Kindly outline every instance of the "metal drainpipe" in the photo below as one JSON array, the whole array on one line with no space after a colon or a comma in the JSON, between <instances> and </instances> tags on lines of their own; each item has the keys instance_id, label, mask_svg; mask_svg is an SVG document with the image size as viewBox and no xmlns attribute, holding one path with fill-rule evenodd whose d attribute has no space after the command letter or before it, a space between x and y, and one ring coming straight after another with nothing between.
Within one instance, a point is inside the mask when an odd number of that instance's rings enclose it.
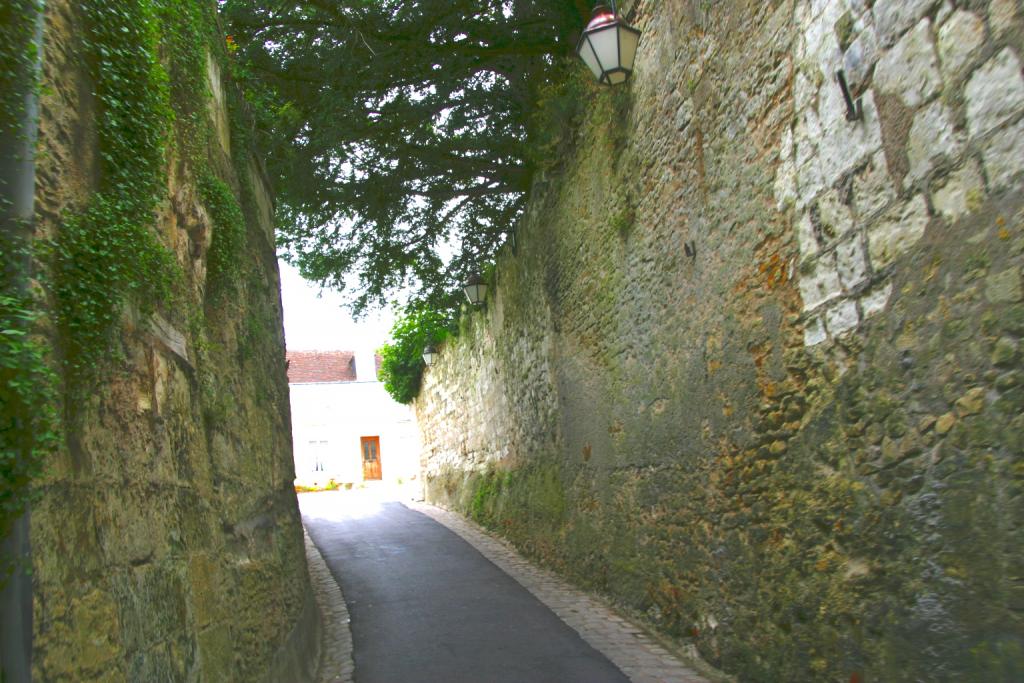
<instances>
[{"instance_id":1,"label":"metal drainpipe","mask_svg":"<svg viewBox=\"0 0 1024 683\"><path fill-rule=\"evenodd\" d=\"M41 70L44 10L44 0L25 3L35 26L34 40L36 60L21 82L34 84L24 92L24 107L14 135L0 136L0 199L0 228L11 238L31 240L34 215L35 170L35 146L37 135L38 95L36 86ZM30 683L32 646L32 577L26 570L32 564L29 534L29 510L14 522L10 533L0 544L0 556L14 558L18 564L0 594L0 679L5 683ZM11 264L9 254L3 267L12 269L14 287L23 292L28 288L30 257L26 252L24 262Z\"/></svg>"}]
</instances>

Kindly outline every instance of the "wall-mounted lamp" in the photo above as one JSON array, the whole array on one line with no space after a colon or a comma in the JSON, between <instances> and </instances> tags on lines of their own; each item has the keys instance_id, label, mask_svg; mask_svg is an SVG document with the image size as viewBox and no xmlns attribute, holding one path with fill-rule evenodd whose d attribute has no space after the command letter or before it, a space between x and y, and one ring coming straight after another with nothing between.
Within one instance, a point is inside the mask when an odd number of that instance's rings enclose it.
<instances>
[{"instance_id":1,"label":"wall-mounted lamp","mask_svg":"<svg viewBox=\"0 0 1024 683\"><path fill-rule=\"evenodd\" d=\"M427 345L423 350L422 356L425 364L428 367L432 366L439 355L439 353L435 347L431 345Z\"/></svg>"},{"instance_id":2,"label":"wall-mounted lamp","mask_svg":"<svg viewBox=\"0 0 1024 683\"><path fill-rule=\"evenodd\" d=\"M468 278L463 288L470 303L474 306L479 306L484 303L488 286L479 273L475 273Z\"/></svg>"},{"instance_id":3,"label":"wall-mounted lamp","mask_svg":"<svg viewBox=\"0 0 1024 683\"><path fill-rule=\"evenodd\" d=\"M614 0L612 0L612 8L599 4L594 7L592 18L584 30L577 48L577 53L602 84L613 85L625 82L632 72L641 32L625 23L616 10Z\"/></svg>"}]
</instances>

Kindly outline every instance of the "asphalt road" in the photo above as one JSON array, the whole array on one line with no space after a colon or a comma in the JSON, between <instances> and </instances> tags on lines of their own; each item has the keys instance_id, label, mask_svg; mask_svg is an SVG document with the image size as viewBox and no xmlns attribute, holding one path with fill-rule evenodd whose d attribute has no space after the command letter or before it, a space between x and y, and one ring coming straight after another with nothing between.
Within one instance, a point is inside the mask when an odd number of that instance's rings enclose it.
<instances>
[{"instance_id":1,"label":"asphalt road","mask_svg":"<svg viewBox=\"0 0 1024 683\"><path fill-rule=\"evenodd\" d=\"M309 533L341 587L350 611L356 683L623 683L629 680L611 663L526 590L451 531L431 519L396 502L360 501L357 496L302 497L302 513Z\"/></svg>"}]
</instances>

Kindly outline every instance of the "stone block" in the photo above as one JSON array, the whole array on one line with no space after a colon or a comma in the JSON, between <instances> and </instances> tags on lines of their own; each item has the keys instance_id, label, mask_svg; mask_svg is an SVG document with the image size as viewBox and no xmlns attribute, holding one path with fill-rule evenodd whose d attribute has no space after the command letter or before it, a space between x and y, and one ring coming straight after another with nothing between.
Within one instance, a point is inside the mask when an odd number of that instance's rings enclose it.
<instances>
[{"instance_id":1,"label":"stone block","mask_svg":"<svg viewBox=\"0 0 1024 683\"><path fill-rule=\"evenodd\" d=\"M927 176L937 162L944 157L956 157L961 153L962 143L954 133L952 114L942 101L938 100L918 111L914 118L909 135L907 146L907 154L909 166L906 182L911 183Z\"/></svg>"},{"instance_id":2,"label":"stone block","mask_svg":"<svg viewBox=\"0 0 1024 683\"><path fill-rule=\"evenodd\" d=\"M992 34L997 37L1001 37L1009 32L1013 29L1016 18L1020 12L1020 5L1019 0L991 0L989 7L989 24Z\"/></svg>"},{"instance_id":3,"label":"stone block","mask_svg":"<svg viewBox=\"0 0 1024 683\"><path fill-rule=\"evenodd\" d=\"M867 279L867 266L859 234L838 244L836 251L836 264L840 282L848 292Z\"/></svg>"},{"instance_id":4,"label":"stone block","mask_svg":"<svg viewBox=\"0 0 1024 683\"><path fill-rule=\"evenodd\" d=\"M1020 343L1015 339L1011 337L1002 337L996 343L991 358L992 364L998 367L1012 367L1017 364Z\"/></svg>"},{"instance_id":5,"label":"stone block","mask_svg":"<svg viewBox=\"0 0 1024 683\"><path fill-rule=\"evenodd\" d=\"M878 0L874 5L873 12L876 26L881 44L887 47L893 45L904 31L910 28L936 4L935 0Z\"/></svg>"},{"instance_id":6,"label":"stone block","mask_svg":"<svg viewBox=\"0 0 1024 683\"><path fill-rule=\"evenodd\" d=\"M233 639L229 625L225 624L219 624L198 633L198 655L201 666L208 680L231 680L235 654Z\"/></svg>"},{"instance_id":7,"label":"stone block","mask_svg":"<svg viewBox=\"0 0 1024 683\"><path fill-rule=\"evenodd\" d=\"M867 165L854 177L853 190L853 206L855 214L861 220L875 214L887 206L896 196L893 180L889 174L884 152L880 151L873 155Z\"/></svg>"},{"instance_id":8,"label":"stone block","mask_svg":"<svg viewBox=\"0 0 1024 683\"><path fill-rule=\"evenodd\" d=\"M804 310L810 310L839 296L842 292L838 274L832 254L827 254L805 266L799 280L799 286L804 305Z\"/></svg>"},{"instance_id":9,"label":"stone block","mask_svg":"<svg viewBox=\"0 0 1024 683\"><path fill-rule=\"evenodd\" d=\"M55 615L47 625L47 629L37 641L36 665L48 673L47 680L59 680L76 681L86 679L86 672L113 667L125 654L117 636L121 628L117 607L108 593L94 589L81 595L70 591L61 598L67 602L54 608Z\"/></svg>"},{"instance_id":10,"label":"stone block","mask_svg":"<svg viewBox=\"0 0 1024 683\"><path fill-rule=\"evenodd\" d=\"M837 2L836 0L810 0L809 15L812 21L826 23L835 19L828 15L838 13L844 12L849 0L841 0Z\"/></svg>"},{"instance_id":11,"label":"stone block","mask_svg":"<svg viewBox=\"0 0 1024 683\"><path fill-rule=\"evenodd\" d=\"M878 268L892 263L896 257L910 249L923 235L929 219L925 202L921 195L916 195L910 202L894 208L881 218L868 230L869 252L872 265Z\"/></svg>"},{"instance_id":12,"label":"stone block","mask_svg":"<svg viewBox=\"0 0 1024 683\"><path fill-rule=\"evenodd\" d=\"M932 200L935 210L947 220L952 222L978 207L984 197L984 184L976 163L971 159L964 166L951 174L947 179L944 185L933 192Z\"/></svg>"},{"instance_id":13,"label":"stone block","mask_svg":"<svg viewBox=\"0 0 1024 683\"><path fill-rule=\"evenodd\" d=\"M969 130L972 138L983 135L996 128L1024 109L1024 77L1022 79L1020 61L1011 49L1006 48L987 62L973 73L965 89L965 95Z\"/></svg>"},{"instance_id":14,"label":"stone block","mask_svg":"<svg viewBox=\"0 0 1024 683\"><path fill-rule=\"evenodd\" d=\"M827 8L819 15L806 25L798 51L798 56L805 67L812 69L817 68L826 74L834 72L840 66L841 52L839 42L834 27L835 22L843 12L839 3L834 2L828 4Z\"/></svg>"},{"instance_id":15,"label":"stone block","mask_svg":"<svg viewBox=\"0 0 1024 683\"><path fill-rule=\"evenodd\" d=\"M955 8L951 0L944 0L935 14L935 27L942 27L955 11Z\"/></svg>"},{"instance_id":16,"label":"stone block","mask_svg":"<svg viewBox=\"0 0 1024 683\"><path fill-rule=\"evenodd\" d=\"M816 229L809 211L805 211L800 214L796 224L796 231L800 250L801 258L805 258L817 255L820 249L816 233Z\"/></svg>"},{"instance_id":17,"label":"stone block","mask_svg":"<svg viewBox=\"0 0 1024 683\"><path fill-rule=\"evenodd\" d=\"M798 113L810 108L814 104L817 97L817 88L804 71L798 71L794 77L793 94L795 107Z\"/></svg>"},{"instance_id":18,"label":"stone block","mask_svg":"<svg viewBox=\"0 0 1024 683\"><path fill-rule=\"evenodd\" d=\"M831 190L821 195L816 204L819 227L822 235L826 240L831 241L849 232L853 226L853 218L849 207L842 202L837 191Z\"/></svg>"},{"instance_id":19,"label":"stone block","mask_svg":"<svg viewBox=\"0 0 1024 683\"><path fill-rule=\"evenodd\" d=\"M796 171L797 189L797 208L804 209L826 186L818 158L814 157L803 166L798 166Z\"/></svg>"},{"instance_id":20,"label":"stone block","mask_svg":"<svg viewBox=\"0 0 1024 683\"><path fill-rule=\"evenodd\" d=\"M942 83L939 70L931 28L931 22L927 19L923 19L893 47L880 58L876 67L874 77L874 85L880 92L898 95L909 108L916 108L938 93Z\"/></svg>"},{"instance_id":21,"label":"stone block","mask_svg":"<svg viewBox=\"0 0 1024 683\"><path fill-rule=\"evenodd\" d=\"M691 98L686 98L677 108L675 116L675 122L678 130L682 131L687 127L692 119L693 113L693 103Z\"/></svg>"},{"instance_id":22,"label":"stone block","mask_svg":"<svg viewBox=\"0 0 1024 683\"><path fill-rule=\"evenodd\" d=\"M817 141L817 158L819 190L833 185L845 174L854 169L882 147L881 127L877 108L871 90L862 99L864 118L856 122L846 121L846 107L839 86L831 82L828 87L822 87L819 103L820 136ZM801 199L808 200L805 187L800 185Z\"/></svg>"},{"instance_id":23,"label":"stone block","mask_svg":"<svg viewBox=\"0 0 1024 683\"><path fill-rule=\"evenodd\" d=\"M857 16L864 15L870 7L870 0L846 0L846 3L851 11Z\"/></svg>"},{"instance_id":24,"label":"stone block","mask_svg":"<svg viewBox=\"0 0 1024 683\"><path fill-rule=\"evenodd\" d=\"M978 55L980 47L984 41L984 23L975 13L958 9L938 31L938 49L942 73L948 83L953 82L964 75Z\"/></svg>"},{"instance_id":25,"label":"stone block","mask_svg":"<svg viewBox=\"0 0 1024 683\"><path fill-rule=\"evenodd\" d=\"M231 140L230 121L227 104L227 93L223 76L221 72L219 62L210 55L206 58L207 75L207 82L211 96L207 112L212 123L216 138L225 154L231 156Z\"/></svg>"},{"instance_id":26,"label":"stone block","mask_svg":"<svg viewBox=\"0 0 1024 683\"><path fill-rule=\"evenodd\" d=\"M1022 300L1021 274L1018 268L1014 267L989 275L986 279L985 298L992 303L1014 303Z\"/></svg>"},{"instance_id":27,"label":"stone block","mask_svg":"<svg viewBox=\"0 0 1024 683\"><path fill-rule=\"evenodd\" d=\"M1020 385L1021 372L1017 370L1011 370L1011 371L1003 373L997 376L995 383L996 388L1001 391L1008 391Z\"/></svg>"},{"instance_id":28,"label":"stone block","mask_svg":"<svg viewBox=\"0 0 1024 683\"><path fill-rule=\"evenodd\" d=\"M168 321L155 312L148 321L148 327L156 341L180 359L191 367L187 349L187 342L184 334L172 326Z\"/></svg>"},{"instance_id":29,"label":"stone block","mask_svg":"<svg viewBox=\"0 0 1024 683\"><path fill-rule=\"evenodd\" d=\"M867 26L854 40L843 56L843 67L849 87L856 92L861 92L873 67L878 60L879 52L876 31L872 28Z\"/></svg>"},{"instance_id":30,"label":"stone block","mask_svg":"<svg viewBox=\"0 0 1024 683\"><path fill-rule=\"evenodd\" d=\"M823 133L816 108L807 108L800 115L793 132L794 138L795 164L799 168L814 160L817 155L817 147Z\"/></svg>"},{"instance_id":31,"label":"stone block","mask_svg":"<svg viewBox=\"0 0 1024 683\"><path fill-rule=\"evenodd\" d=\"M777 202L777 208L781 210L795 201L797 197L796 176L796 168L793 158L794 153L792 129L787 129L783 134L779 147L780 153L780 161L776 171L776 176L774 186L774 192Z\"/></svg>"},{"instance_id":32,"label":"stone block","mask_svg":"<svg viewBox=\"0 0 1024 683\"><path fill-rule=\"evenodd\" d=\"M188 576L191 588L191 605L197 625L202 628L212 623L219 618L230 617L223 610L221 584L221 573L219 565L206 553L196 553L189 558L188 567Z\"/></svg>"},{"instance_id":33,"label":"stone block","mask_svg":"<svg viewBox=\"0 0 1024 683\"><path fill-rule=\"evenodd\" d=\"M883 311L892 293L892 284L888 283L883 286L877 287L871 290L860 298L861 309L865 318L869 317Z\"/></svg>"},{"instance_id":34,"label":"stone block","mask_svg":"<svg viewBox=\"0 0 1024 683\"><path fill-rule=\"evenodd\" d=\"M828 339L823 322L819 316L815 316L806 322L804 329L804 340L806 346L815 346L824 342Z\"/></svg>"},{"instance_id":35,"label":"stone block","mask_svg":"<svg viewBox=\"0 0 1024 683\"><path fill-rule=\"evenodd\" d=\"M935 427L935 431L940 435L944 435L948 433L956 423L956 416L952 413L945 413L936 420Z\"/></svg>"},{"instance_id":36,"label":"stone block","mask_svg":"<svg viewBox=\"0 0 1024 683\"><path fill-rule=\"evenodd\" d=\"M1024 119L1015 124L997 132L991 138L983 151L983 162L990 186L994 190L1013 187L1017 178L1024 167Z\"/></svg>"},{"instance_id":37,"label":"stone block","mask_svg":"<svg viewBox=\"0 0 1024 683\"><path fill-rule=\"evenodd\" d=\"M826 320L826 326L828 333L834 337L842 334L856 328L859 323L859 315L857 310L856 303L852 300L845 300L834 306L827 311L825 316Z\"/></svg>"},{"instance_id":38,"label":"stone block","mask_svg":"<svg viewBox=\"0 0 1024 683\"><path fill-rule=\"evenodd\" d=\"M978 414L984 409L985 403L985 389L981 387L976 387L969 390L955 402L957 413L960 417Z\"/></svg>"}]
</instances>

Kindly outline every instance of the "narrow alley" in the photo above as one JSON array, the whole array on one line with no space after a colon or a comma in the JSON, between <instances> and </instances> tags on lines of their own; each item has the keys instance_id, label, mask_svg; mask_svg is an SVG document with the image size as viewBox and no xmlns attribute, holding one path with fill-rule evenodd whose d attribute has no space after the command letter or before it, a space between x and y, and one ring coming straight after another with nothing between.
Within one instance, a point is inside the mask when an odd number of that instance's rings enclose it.
<instances>
[{"instance_id":1,"label":"narrow alley","mask_svg":"<svg viewBox=\"0 0 1024 683\"><path fill-rule=\"evenodd\" d=\"M378 490L306 494L299 497L304 524L345 597L350 617L356 680L360 683L388 683L396 681L498 683L528 681L559 683L666 682L705 681L647 638L564 584L542 595L543 601L450 528L430 517L445 515L444 511L415 503L405 503ZM567 606L586 623L599 622L604 633L596 635L580 628L589 643L546 604L554 602ZM528 564L512 551L492 540L494 548L486 554L503 553L520 566Z\"/></svg>"},{"instance_id":2,"label":"narrow alley","mask_svg":"<svg viewBox=\"0 0 1024 683\"><path fill-rule=\"evenodd\" d=\"M0 683L1024 683L1024 0L290 0L1 0L0 34Z\"/></svg>"}]
</instances>

